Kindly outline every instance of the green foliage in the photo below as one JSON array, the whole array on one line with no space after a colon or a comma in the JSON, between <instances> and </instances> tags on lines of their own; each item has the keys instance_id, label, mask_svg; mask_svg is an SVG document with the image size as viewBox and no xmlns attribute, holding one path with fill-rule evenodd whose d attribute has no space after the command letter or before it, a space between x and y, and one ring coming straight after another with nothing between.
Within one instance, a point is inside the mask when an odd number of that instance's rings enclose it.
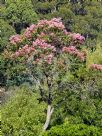
<instances>
[{"instance_id":1,"label":"green foliage","mask_svg":"<svg viewBox=\"0 0 102 136\"><path fill-rule=\"evenodd\" d=\"M80 92L81 93L80 95L75 93L71 90L64 94L59 90L60 95L62 95L62 98L67 95L68 97L61 104L56 107L55 108L54 114L53 114L50 127L52 128L42 135L47 136L51 136L55 135L64 136L85 136L101 136L102 132L101 133L102 121L102 100L100 99L92 99L88 98L88 95L86 98L86 91ZM2 131L5 136L13 135L18 136L18 134L27 136L37 134L34 136L39 136L43 125L45 120L45 115L44 110L46 107L44 103L39 104L37 100L38 96L38 95L34 93L34 95L29 89L21 88L14 97L10 99L7 104L2 107ZM60 125L64 122L68 122L69 124ZM76 89L74 85L75 92L77 92L77 87ZM80 96L81 95L81 98L77 98ZM60 124L59 126L56 124ZM51 126L55 125L55 127Z\"/></svg>"},{"instance_id":2,"label":"green foliage","mask_svg":"<svg viewBox=\"0 0 102 136\"><path fill-rule=\"evenodd\" d=\"M70 124L78 124L83 123L87 125L93 125L97 127L102 127L102 110L101 112L102 106L101 107L102 99L101 101L102 96L101 89L102 86L98 84L97 83L96 81L90 80L88 78L88 81L83 82L81 86L81 83L78 83L78 81L72 82L67 83L60 88L59 89L56 95L57 95L57 98L54 100L56 104L57 103L55 111L52 118L51 125L52 126L57 124L61 124L62 123L67 119ZM101 79L100 84L102 84L102 80ZM99 83L99 80L98 82Z\"/></svg>"},{"instance_id":3,"label":"green foliage","mask_svg":"<svg viewBox=\"0 0 102 136\"><path fill-rule=\"evenodd\" d=\"M101 136L102 134L102 133L97 127L84 125L85 124L78 124L74 125L67 123L64 124L59 126L57 125L54 127L53 127L42 135L45 136Z\"/></svg>"},{"instance_id":4,"label":"green foliage","mask_svg":"<svg viewBox=\"0 0 102 136\"><path fill-rule=\"evenodd\" d=\"M4 7L2 7L1 12L2 16L0 16L4 19L15 28L17 33L20 33L21 29L32 23L36 23L38 19L37 14L34 12L33 7L31 3L31 1L27 0L15 0L17 1L11 0L7 0Z\"/></svg>"},{"instance_id":5,"label":"green foliage","mask_svg":"<svg viewBox=\"0 0 102 136\"><path fill-rule=\"evenodd\" d=\"M6 22L2 19L0 19L0 52L4 50L4 49L8 43L9 39L11 35L15 34L15 30Z\"/></svg>"},{"instance_id":6,"label":"green foliage","mask_svg":"<svg viewBox=\"0 0 102 136\"><path fill-rule=\"evenodd\" d=\"M6 65L7 63L2 54L7 45L9 41L9 37L13 34L15 34L15 30L11 27L13 26L11 26L6 22L2 19L0 19L0 84L5 84L5 73L7 68Z\"/></svg>"},{"instance_id":7,"label":"green foliage","mask_svg":"<svg viewBox=\"0 0 102 136\"><path fill-rule=\"evenodd\" d=\"M96 86L98 86L100 90L100 85L98 84L102 84L102 79L101 81L102 76L102 72L100 71L90 70L90 64L102 64L102 55L101 51L102 53L102 48L101 43L98 42L96 45L96 46L95 50L91 51L93 50L89 50L87 53L86 62L86 70L88 74L89 75L85 74L87 75L87 79L91 78L92 80L93 78L96 84Z\"/></svg>"},{"instance_id":8,"label":"green foliage","mask_svg":"<svg viewBox=\"0 0 102 136\"><path fill-rule=\"evenodd\" d=\"M24 136L38 136L40 134L42 127L43 124L45 120L45 115L44 111L45 107L46 107L44 103L40 103L39 105L38 99L37 101L38 95L34 93L33 93L28 89L24 87L20 89L19 89L15 95L3 106L1 111L2 115L2 122L1 126L3 135L8 136L12 135L15 136L19 136L17 135Z\"/></svg>"},{"instance_id":9,"label":"green foliage","mask_svg":"<svg viewBox=\"0 0 102 136\"><path fill-rule=\"evenodd\" d=\"M98 43L96 46L96 50L92 52L93 51L89 51L87 54L87 68L90 64L94 64L92 63L97 64L101 64L102 62L102 52L101 54L102 50L101 43Z\"/></svg>"}]
</instances>

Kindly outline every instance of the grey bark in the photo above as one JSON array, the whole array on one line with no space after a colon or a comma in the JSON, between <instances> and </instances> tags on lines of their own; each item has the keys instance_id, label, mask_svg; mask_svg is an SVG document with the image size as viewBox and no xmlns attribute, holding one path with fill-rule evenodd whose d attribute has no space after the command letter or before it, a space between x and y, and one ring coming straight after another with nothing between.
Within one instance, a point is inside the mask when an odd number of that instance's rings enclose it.
<instances>
[{"instance_id":1,"label":"grey bark","mask_svg":"<svg viewBox=\"0 0 102 136\"><path fill-rule=\"evenodd\" d=\"M50 123L52 112L53 114L54 108L51 107L51 105L48 105L47 112L46 121L43 127L44 132L48 127Z\"/></svg>"}]
</instances>

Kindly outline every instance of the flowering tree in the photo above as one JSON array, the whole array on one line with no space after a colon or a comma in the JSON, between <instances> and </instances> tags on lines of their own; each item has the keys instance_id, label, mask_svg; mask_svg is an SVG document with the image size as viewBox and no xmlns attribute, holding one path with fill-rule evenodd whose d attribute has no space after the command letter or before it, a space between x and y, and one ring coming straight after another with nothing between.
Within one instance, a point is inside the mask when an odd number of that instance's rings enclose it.
<instances>
[{"instance_id":1,"label":"flowering tree","mask_svg":"<svg viewBox=\"0 0 102 136\"><path fill-rule=\"evenodd\" d=\"M82 47L81 47L85 40L85 38L79 34L75 33L67 32L60 18L54 18L50 20L40 20L37 25L32 24L30 27L28 27L22 35L15 35L11 36L10 41L10 45L8 45L8 56L14 61L18 61L22 63L23 66L24 64L31 75L32 75L39 89L41 97L41 100L45 101L47 103L48 107L47 112L46 121L43 128L45 131L48 127L50 122L51 116L54 110L54 107L52 103L55 98L56 94L56 91L60 85L63 75L67 75L68 76L67 74L70 70L70 59L84 63L86 55L86 54L83 50L82 52Z\"/></svg>"}]
</instances>

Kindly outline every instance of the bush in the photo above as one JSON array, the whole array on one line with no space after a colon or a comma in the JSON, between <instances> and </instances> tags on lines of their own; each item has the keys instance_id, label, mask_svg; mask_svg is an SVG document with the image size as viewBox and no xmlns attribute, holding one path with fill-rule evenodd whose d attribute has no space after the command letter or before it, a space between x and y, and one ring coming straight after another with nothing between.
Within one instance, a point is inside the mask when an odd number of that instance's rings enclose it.
<instances>
[{"instance_id":1,"label":"bush","mask_svg":"<svg viewBox=\"0 0 102 136\"><path fill-rule=\"evenodd\" d=\"M98 85L95 80L88 80L87 82L85 81L81 86L81 83L77 81L65 84L61 90L59 89L58 95L56 99L53 101L56 101L57 105L55 106L57 107L52 117L51 124L51 126L59 125L64 122L67 117L69 123L72 124L81 124L83 123L87 125L93 125L96 127L102 127L102 95L101 90L102 90L101 86ZM100 85L102 82L100 79ZM97 78L98 82L99 82L99 81ZM66 99L63 99L64 98ZM61 103L58 103L59 102Z\"/></svg>"},{"instance_id":2,"label":"bush","mask_svg":"<svg viewBox=\"0 0 102 136\"><path fill-rule=\"evenodd\" d=\"M8 103L3 106L1 111L2 115L2 121L1 126L3 135L6 136L25 136L38 136L42 129L42 126L45 120L45 116L44 109L45 106L44 103L40 103L39 105L37 98L39 97L34 93L34 94L32 93L28 90L24 88L21 88L14 97L10 99Z\"/></svg>"},{"instance_id":3,"label":"bush","mask_svg":"<svg viewBox=\"0 0 102 136\"><path fill-rule=\"evenodd\" d=\"M42 135L44 136L101 136L102 134L98 129L97 127L84 125L85 124L80 124L74 125L66 123L67 124L59 125L58 127L58 125L54 127L53 127L49 130Z\"/></svg>"}]
</instances>

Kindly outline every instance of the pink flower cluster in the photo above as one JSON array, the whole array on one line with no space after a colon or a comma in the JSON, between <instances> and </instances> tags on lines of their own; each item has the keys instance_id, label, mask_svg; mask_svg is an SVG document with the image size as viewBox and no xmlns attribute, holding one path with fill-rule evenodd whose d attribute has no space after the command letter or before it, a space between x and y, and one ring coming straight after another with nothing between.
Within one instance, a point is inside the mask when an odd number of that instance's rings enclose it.
<instances>
[{"instance_id":1,"label":"pink flower cluster","mask_svg":"<svg viewBox=\"0 0 102 136\"><path fill-rule=\"evenodd\" d=\"M67 47L63 47L62 51L68 53L72 54L76 52L77 50L74 46L71 46Z\"/></svg>"},{"instance_id":2,"label":"pink flower cluster","mask_svg":"<svg viewBox=\"0 0 102 136\"><path fill-rule=\"evenodd\" d=\"M11 36L9 40L10 40L10 43L16 45L16 44L21 42L22 40L20 36L21 35L16 34L18 35L15 35Z\"/></svg>"},{"instance_id":3,"label":"pink flower cluster","mask_svg":"<svg viewBox=\"0 0 102 136\"><path fill-rule=\"evenodd\" d=\"M46 43L45 40L39 39L35 39L37 40L33 41L33 46L36 46L42 49L51 49L52 51L56 51L56 48L55 47L50 45L51 44Z\"/></svg>"},{"instance_id":4,"label":"pink flower cluster","mask_svg":"<svg viewBox=\"0 0 102 136\"><path fill-rule=\"evenodd\" d=\"M53 19L49 21L49 28L52 28L50 27L54 28L55 27L62 30L66 28L65 27L61 21L61 19L59 18L53 18Z\"/></svg>"},{"instance_id":5,"label":"pink flower cluster","mask_svg":"<svg viewBox=\"0 0 102 136\"><path fill-rule=\"evenodd\" d=\"M49 64L51 64L54 56L55 55L56 57L57 53L57 52L62 53L62 52L69 53L69 54L77 56L80 60L84 61L85 57L85 53L79 51L75 45L79 43L81 44L84 42L85 38L78 33L77 34L75 33L67 32L67 31L60 18L54 18L50 20L40 20L37 25L32 24L31 26L27 28L22 36L22 38L22 40L20 35L18 35L12 36L10 39L10 43L16 44L22 41L23 40L25 40L24 43L27 39L29 42L29 46L28 44L20 46L21 48L18 49L13 55L13 57L16 57L29 55L31 54L36 55L36 59L35 62L41 62L43 61ZM58 32L66 36L67 34L70 39L70 42L68 46L69 47L64 47L66 43L63 45L63 42L60 40L59 40L60 38L52 28L56 28L61 31ZM63 50L62 48L62 44L63 46ZM50 40L50 44L49 42ZM74 46L71 46L72 45Z\"/></svg>"},{"instance_id":6,"label":"pink flower cluster","mask_svg":"<svg viewBox=\"0 0 102 136\"><path fill-rule=\"evenodd\" d=\"M43 32L41 32L38 36L38 38L42 38L47 35Z\"/></svg>"},{"instance_id":7,"label":"pink flower cluster","mask_svg":"<svg viewBox=\"0 0 102 136\"><path fill-rule=\"evenodd\" d=\"M93 64L89 67L92 69L100 70L101 72L102 69L102 65L100 64Z\"/></svg>"},{"instance_id":8,"label":"pink flower cluster","mask_svg":"<svg viewBox=\"0 0 102 136\"><path fill-rule=\"evenodd\" d=\"M33 30L34 31L36 27L37 26L33 24L25 30L24 35L26 38L31 38Z\"/></svg>"},{"instance_id":9,"label":"pink flower cluster","mask_svg":"<svg viewBox=\"0 0 102 136\"><path fill-rule=\"evenodd\" d=\"M47 20L41 20L39 21L37 26L40 27L44 27L46 24L47 26L49 21Z\"/></svg>"},{"instance_id":10,"label":"pink flower cluster","mask_svg":"<svg viewBox=\"0 0 102 136\"><path fill-rule=\"evenodd\" d=\"M73 41L77 41L79 44L83 44L85 40L85 37L78 33L74 33L68 32L66 29L64 30L63 31L65 35L69 35L69 36Z\"/></svg>"},{"instance_id":11,"label":"pink flower cluster","mask_svg":"<svg viewBox=\"0 0 102 136\"><path fill-rule=\"evenodd\" d=\"M61 29L65 29L65 27L61 21L61 19L59 18L52 18L54 19L47 21L49 20L40 20L37 25L32 24L31 26L26 29L24 33L24 37L29 38L33 37L32 36L33 31L34 33L34 30L40 27L43 27L47 25L49 29L50 28L57 28L63 30Z\"/></svg>"},{"instance_id":12,"label":"pink flower cluster","mask_svg":"<svg viewBox=\"0 0 102 136\"><path fill-rule=\"evenodd\" d=\"M83 44L84 40L85 42L85 37L82 36L78 33L72 33L74 34L70 34L70 35L74 41L77 41L81 44Z\"/></svg>"},{"instance_id":13,"label":"pink flower cluster","mask_svg":"<svg viewBox=\"0 0 102 136\"><path fill-rule=\"evenodd\" d=\"M61 19L59 18L54 18L49 21L47 20L40 20L38 24L38 27L42 27L46 25L48 25L48 28L54 28L55 27L62 30L66 28L65 27L61 21Z\"/></svg>"},{"instance_id":14,"label":"pink flower cluster","mask_svg":"<svg viewBox=\"0 0 102 136\"><path fill-rule=\"evenodd\" d=\"M84 61L85 59L85 54L82 52L81 52L78 50L73 46L68 46L70 47L63 47L62 51L66 53L68 53L72 55L76 55L80 60Z\"/></svg>"},{"instance_id":15,"label":"pink flower cluster","mask_svg":"<svg viewBox=\"0 0 102 136\"><path fill-rule=\"evenodd\" d=\"M34 46L30 47L30 46L26 44L26 45L21 48L13 54L13 57L17 57L30 54L31 52L35 51L35 50Z\"/></svg>"}]
</instances>

